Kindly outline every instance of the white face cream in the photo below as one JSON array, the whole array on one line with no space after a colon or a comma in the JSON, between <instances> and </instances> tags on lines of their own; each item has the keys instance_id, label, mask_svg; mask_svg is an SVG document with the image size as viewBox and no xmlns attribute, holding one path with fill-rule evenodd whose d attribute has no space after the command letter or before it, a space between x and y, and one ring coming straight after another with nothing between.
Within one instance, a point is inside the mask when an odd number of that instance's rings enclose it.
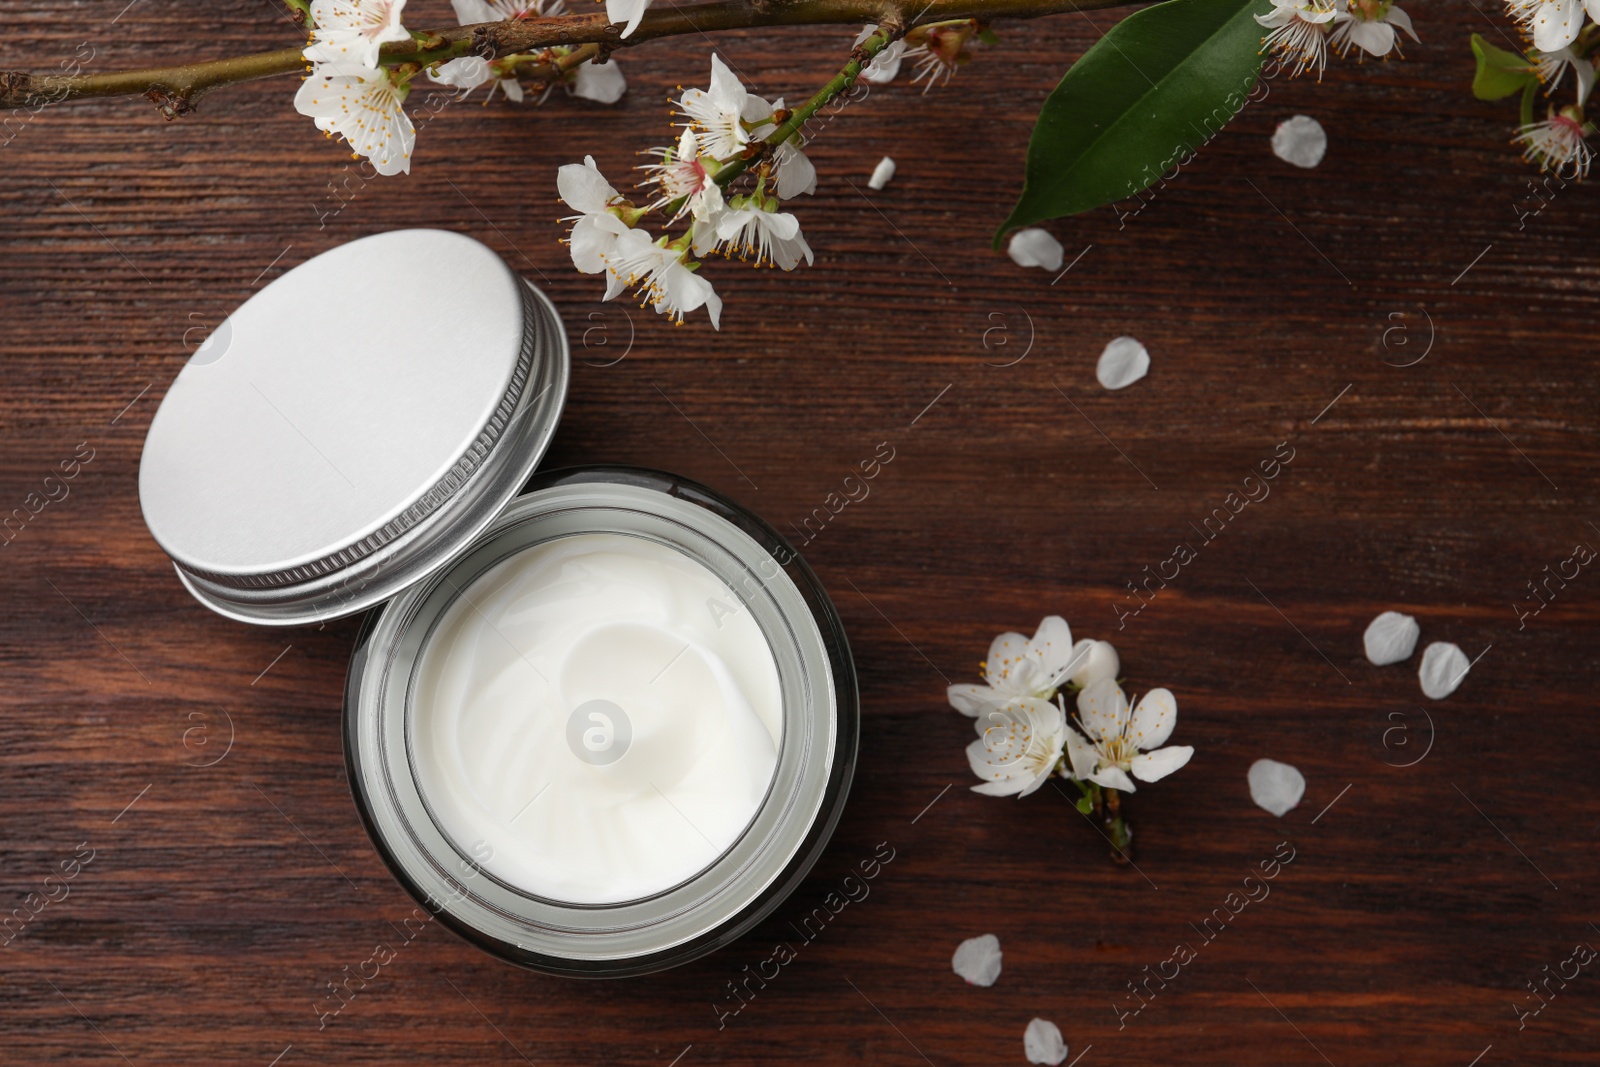
<instances>
[{"instance_id":1,"label":"white face cream","mask_svg":"<svg viewBox=\"0 0 1600 1067\"><path fill-rule=\"evenodd\" d=\"M777 663L762 630L731 589L706 567L672 547L644 537L582 532L528 547L479 575L444 613L420 651L411 699L410 744L418 786L439 828L485 871L515 889L547 899L578 904L614 904L662 893L700 873L736 842L761 807L777 765L784 716Z\"/></svg>"}]
</instances>

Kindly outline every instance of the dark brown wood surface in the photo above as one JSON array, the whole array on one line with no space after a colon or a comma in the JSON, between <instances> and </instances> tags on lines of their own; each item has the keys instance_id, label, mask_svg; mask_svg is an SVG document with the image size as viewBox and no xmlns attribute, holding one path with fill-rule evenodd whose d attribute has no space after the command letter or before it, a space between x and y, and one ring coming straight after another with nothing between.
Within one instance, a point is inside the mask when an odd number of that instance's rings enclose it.
<instances>
[{"instance_id":1,"label":"dark brown wood surface","mask_svg":"<svg viewBox=\"0 0 1600 1067\"><path fill-rule=\"evenodd\" d=\"M1334 63L1323 82L1280 80L1133 217L1107 210L1052 226L1077 264L1062 277L1016 268L987 244L1017 188L1031 117L1060 72L1113 20L1111 12L1000 26L1002 44L928 96L899 83L833 116L813 146L820 189L797 206L818 262L793 274L708 265L727 306L722 329L671 327L573 271L557 238L554 168L590 152L618 178L665 135L665 94L705 79L707 40L658 42L621 57L632 89L621 106L452 104L421 130L412 176L368 182L291 107L292 78L221 91L172 124L140 100L51 107L6 131L0 270L0 512L22 506L64 462L80 471L0 552L0 910L19 908L80 852L94 857L0 953L0 1060L10 1063L1020 1064L1028 1019L1054 1019L1081 1064L1496 1064L1594 1062L1600 973L1542 985L1600 919L1595 695L1600 578L1586 569L1526 621L1529 588L1585 544L1600 546L1595 457L1600 268L1592 188L1560 190L1539 215L1508 137L1514 109L1471 100L1469 32L1495 33L1468 5L1418 4L1405 62ZM458 229L485 241L554 297L576 346L571 395L548 465L609 461L658 465L721 488L781 526L803 519L884 441L896 458L804 548L846 619L862 679L862 755L849 806L828 852L796 896L737 946L662 976L600 984L549 978L496 962L435 925L407 943L395 931L413 906L376 857L351 804L340 748L339 706L356 621L282 632L222 622L186 596L142 523L136 492L141 439L159 400L205 329L281 270L355 236L417 224ZM1171 687L1192 765L1131 799L1139 869L1113 868L1098 835L1054 787L1017 802L976 796L962 751L972 727L944 703L946 681L972 680L991 636L1056 613L1120 648L1131 688ZM143 0L70 4L6 3L0 65L52 70L87 41L104 69L283 45L295 34L271 3ZM846 29L752 33L716 42L767 95L804 96L836 67L851 35ZM1459 692L1440 704L1422 698L1412 662L1374 669L1360 650L1366 622L1393 607L1478 660ZM1123 629L1114 610L1283 441L1293 463ZM1309 783L1301 805L1279 820L1251 804L1245 772L1261 756L1296 764ZM895 859L813 942L791 928L885 841ZM1273 126L1295 112L1316 115L1330 134L1326 163L1302 172L1270 155ZM1286 840L1296 858L1213 942L1193 929ZM427 264L395 264L393 302L376 326L403 346L412 317L433 314ZM1149 345L1151 376L1118 394L1095 384L1099 349L1124 332ZM1001 938L1005 971L987 990L951 974L955 945L984 932ZM717 1004L782 940L799 956L720 1030ZM395 961L320 1029L317 1005L382 942ZM1130 988L1183 943L1197 956L1138 1013ZM900 163L889 189L869 194L865 177L885 153ZM407 21L450 20L441 0L418 0Z\"/></svg>"}]
</instances>

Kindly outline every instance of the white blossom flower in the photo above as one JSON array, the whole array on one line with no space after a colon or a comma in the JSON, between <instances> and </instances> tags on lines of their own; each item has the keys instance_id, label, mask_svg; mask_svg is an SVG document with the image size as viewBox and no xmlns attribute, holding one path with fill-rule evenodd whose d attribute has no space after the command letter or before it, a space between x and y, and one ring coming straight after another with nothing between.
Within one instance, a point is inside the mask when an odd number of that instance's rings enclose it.
<instances>
[{"instance_id":1,"label":"white blossom flower","mask_svg":"<svg viewBox=\"0 0 1600 1067\"><path fill-rule=\"evenodd\" d=\"M1533 36L1535 47L1542 52L1553 52L1572 44L1583 28L1585 12L1596 21L1600 21L1600 0L1509 0L1508 7L1510 14Z\"/></svg>"},{"instance_id":2,"label":"white blossom flower","mask_svg":"<svg viewBox=\"0 0 1600 1067\"><path fill-rule=\"evenodd\" d=\"M641 308L646 303L678 325L682 324L686 313L704 306L714 328L720 329L721 301L709 283L694 272L698 264L688 260L686 249L670 245L666 237L654 242L644 230L631 227L618 236L615 245L603 256L608 276L607 290L604 299L610 299L625 289L633 288L642 299Z\"/></svg>"},{"instance_id":3,"label":"white blossom flower","mask_svg":"<svg viewBox=\"0 0 1600 1067\"><path fill-rule=\"evenodd\" d=\"M779 212L777 200L761 198L759 191L755 196L737 198L714 220L698 221L694 227L693 252L702 257L709 251L718 250L729 256L737 254L741 260L752 261L754 266L776 266L786 271L793 270L803 256L808 265L813 262L813 253L800 231L799 220L792 214Z\"/></svg>"},{"instance_id":4,"label":"white blossom flower","mask_svg":"<svg viewBox=\"0 0 1600 1067\"><path fill-rule=\"evenodd\" d=\"M897 38L886 45L860 73L861 79L873 84L886 84L893 81L899 73L906 44L903 38ZM867 24L856 37L852 47L859 47L874 33L879 29L878 24Z\"/></svg>"},{"instance_id":5,"label":"white blossom flower","mask_svg":"<svg viewBox=\"0 0 1600 1067\"><path fill-rule=\"evenodd\" d=\"M1058 766L1070 731L1063 710L1047 701L1029 697L1021 697L987 713L974 724L980 737L968 746L967 753L971 769L983 782L972 791L991 796L1026 796L1039 789Z\"/></svg>"},{"instance_id":6,"label":"white blossom flower","mask_svg":"<svg viewBox=\"0 0 1600 1067\"><path fill-rule=\"evenodd\" d=\"M384 42L410 40L410 33L401 25L401 16L406 0L311 0L310 13L314 27L310 42L302 53L312 63L355 63L370 69L377 66L381 46Z\"/></svg>"},{"instance_id":7,"label":"white blossom flower","mask_svg":"<svg viewBox=\"0 0 1600 1067\"><path fill-rule=\"evenodd\" d=\"M684 128L677 145L651 149L648 154L657 156L662 162L644 165L640 169L647 172L646 183L655 185L659 190L659 197L646 207L648 211L661 208L671 203L681 201L672 222L689 212L698 221L716 220L725 207L720 187L715 180L717 161L701 155L699 139L694 129Z\"/></svg>"},{"instance_id":8,"label":"white blossom flower","mask_svg":"<svg viewBox=\"0 0 1600 1067\"><path fill-rule=\"evenodd\" d=\"M1378 57L1387 56L1391 51L1400 54L1397 26L1414 40L1420 43L1408 15L1389 0L1338 0L1330 41L1342 57L1348 54L1351 47L1358 47L1369 54Z\"/></svg>"},{"instance_id":9,"label":"white blossom flower","mask_svg":"<svg viewBox=\"0 0 1600 1067\"><path fill-rule=\"evenodd\" d=\"M1273 51L1283 59L1293 63L1292 75L1296 76L1315 67L1319 81L1325 67L1329 24L1335 18L1337 11L1333 0L1272 0L1273 10L1267 14L1254 16L1259 25L1271 31L1263 40L1263 48Z\"/></svg>"},{"instance_id":10,"label":"white blossom flower","mask_svg":"<svg viewBox=\"0 0 1600 1067\"><path fill-rule=\"evenodd\" d=\"M336 134L344 138L356 155L369 158L378 174L408 173L415 140L415 128L402 106L410 86L397 83L390 71L351 64L326 63L316 65L297 91L295 102L296 111L315 120L316 127L331 136Z\"/></svg>"},{"instance_id":11,"label":"white blossom flower","mask_svg":"<svg viewBox=\"0 0 1600 1067\"><path fill-rule=\"evenodd\" d=\"M1115 651L1108 643L1085 639L1074 644L1069 626L1060 615L1043 618L1032 640L1014 632L1001 633L992 641L984 668L985 685L962 684L949 686L946 694L952 707L974 718L1023 697L1049 701L1062 684L1069 681L1082 687L1105 676L1114 679L1121 667Z\"/></svg>"},{"instance_id":12,"label":"white blossom flower","mask_svg":"<svg viewBox=\"0 0 1600 1067\"><path fill-rule=\"evenodd\" d=\"M758 97L751 99L751 95L716 53L712 57L712 69L709 90L693 88L683 92L678 102L683 113L690 121L686 124L700 135L702 151L720 160L725 160L741 150L749 139L744 123L747 105L758 107L766 103Z\"/></svg>"},{"instance_id":13,"label":"white blossom flower","mask_svg":"<svg viewBox=\"0 0 1600 1067\"><path fill-rule=\"evenodd\" d=\"M1543 83L1547 93L1553 92L1563 79L1566 70L1571 67L1578 84L1577 103L1582 106L1593 88L1596 78L1596 71L1592 61L1579 55L1569 46L1547 53L1536 51L1530 55L1533 70Z\"/></svg>"},{"instance_id":14,"label":"white blossom flower","mask_svg":"<svg viewBox=\"0 0 1600 1067\"><path fill-rule=\"evenodd\" d=\"M574 222L569 239L570 252L575 266L583 273L596 274L606 270L607 257L615 251L617 241L631 226L618 213L628 209L627 202L603 176L591 156L586 156L584 163L563 165L558 171L558 190L562 201L581 213L564 220Z\"/></svg>"},{"instance_id":15,"label":"white blossom flower","mask_svg":"<svg viewBox=\"0 0 1600 1067\"><path fill-rule=\"evenodd\" d=\"M1170 691L1161 687L1146 693L1132 710L1123 691L1114 680L1104 678L1087 686L1077 697L1079 730L1067 729L1066 744L1072 777L1130 793L1136 788L1129 774L1143 782L1156 782L1184 766L1193 756L1192 746L1159 747L1171 736L1176 720L1176 700Z\"/></svg>"},{"instance_id":16,"label":"white blossom flower","mask_svg":"<svg viewBox=\"0 0 1600 1067\"><path fill-rule=\"evenodd\" d=\"M1568 107L1559 110L1551 109L1546 120L1520 126L1512 143L1522 145L1526 160L1538 165L1542 171L1552 171L1564 177L1587 177L1594 154L1585 137L1590 128L1580 108Z\"/></svg>"},{"instance_id":17,"label":"white blossom flower","mask_svg":"<svg viewBox=\"0 0 1600 1067\"><path fill-rule=\"evenodd\" d=\"M751 140L769 136L778 128L771 120L776 112L784 107L783 99L770 103L758 95L749 93L720 57L713 54L710 89L687 89L680 97L679 106L689 121L687 125L698 134L701 153L724 162L741 151ZM815 168L802 150L795 134L772 150L771 169L776 194L783 199L813 192L816 184Z\"/></svg>"},{"instance_id":18,"label":"white blossom flower","mask_svg":"<svg viewBox=\"0 0 1600 1067\"><path fill-rule=\"evenodd\" d=\"M625 38L634 32L643 16L650 6L653 0L606 0L607 18L613 23L627 23L620 35Z\"/></svg>"}]
</instances>

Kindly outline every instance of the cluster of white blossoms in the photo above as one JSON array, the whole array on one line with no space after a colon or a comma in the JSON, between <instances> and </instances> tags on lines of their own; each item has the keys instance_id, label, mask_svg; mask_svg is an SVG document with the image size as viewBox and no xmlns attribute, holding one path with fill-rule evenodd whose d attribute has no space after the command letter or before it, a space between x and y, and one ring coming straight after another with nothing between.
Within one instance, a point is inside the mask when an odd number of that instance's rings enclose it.
<instances>
[{"instance_id":1,"label":"cluster of white blossoms","mask_svg":"<svg viewBox=\"0 0 1600 1067\"><path fill-rule=\"evenodd\" d=\"M681 120L673 143L649 149L638 204L620 194L590 158L560 167L556 181L561 201L578 213L561 220L573 224L567 243L578 271L606 276L605 300L632 290L649 307L681 326L685 315L703 307L713 327L720 328L721 299L699 271L702 259L713 254L788 271L815 258L796 216L784 210L784 202L815 192L816 170L804 152L804 120L841 91L839 78L801 108L790 110L782 97L771 101L748 90L720 56L713 54L709 87L683 90L674 102ZM893 81L905 61L916 63L915 80L946 81L956 66L967 61L971 42L992 39L976 20L968 19L919 27L903 38L885 42L876 25L865 26L854 43L859 79L878 84ZM651 0L608 0L608 18L630 20L622 35L630 34ZM658 212L664 228L683 223L681 233L653 235L640 224Z\"/></svg>"},{"instance_id":2,"label":"cluster of white blossoms","mask_svg":"<svg viewBox=\"0 0 1600 1067\"><path fill-rule=\"evenodd\" d=\"M798 130L764 147L767 151L748 171L754 183L745 193L727 194L717 177L732 164L748 162L747 148L780 133L789 115L781 98L771 102L749 91L719 56L713 55L709 89L685 89L676 102L684 122L676 143L652 149L642 185L650 199L641 207L625 199L605 178L591 158L558 169L560 199L576 212L568 244L574 264L582 273L606 274L605 300L633 289L646 304L680 325L686 313L704 307L714 328L720 325L721 302L710 283L696 273L700 264L695 258L717 253L787 270L814 259L795 216L782 210L782 201L815 191L816 171L802 149ZM653 211L663 215L668 225L685 220L688 228L680 235L654 237L638 224Z\"/></svg>"},{"instance_id":3,"label":"cluster of white blossoms","mask_svg":"<svg viewBox=\"0 0 1600 1067\"><path fill-rule=\"evenodd\" d=\"M382 44L413 39L400 20L407 0L309 0L311 38L302 55L313 67L294 98L297 111L311 118L326 135L342 137L356 156L368 158L379 175L408 173L417 130L403 107L414 77L422 68L414 64L390 69L379 64ZM575 50L558 46L538 53L509 55L492 60L470 55L435 64L427 72L435 82L466 92L486 84L519 103L526 95L516 73L520 65L553 63ZM555 15L563 12L565 0L451 0L459 24L466 25ZM559 80L570 94L608 104L618 100L627 87L617 64L589 59L546 84L545 95ZM630 33L651 0L608 0L608 14L615 22L631 18Z\"/></svg>"},{"instance_id":4,"label":"cluster of white blossoms","mask_svg":"<svg viewBox=\"0 0 1600 1067\"><path fill-rule=\"evenodd\" d=\"M1419 41L1408 15L1390 0L1272 0L1273 8L1268 14L1255 16L1258 23L1269 31L1263 42L1264 49L1272 52L1296 76L1314 69L1320 81L1330 47L1343 58L1353 50L1380 58L1401 54L1400 31Z\"/></svg>"},{"instance_id":5,"label":"cluster of white blossoms","mask_svg":"<svg viewBox=\"0 0 1600 1067\"><path fill-rule=\"evenodd\" d=\"M1523 122L1512 141L1522 147L1526 158L1544 170L1579 179L1586 177L1594 154L1587 139L1596 129L1586 117L1584 108L1595 81L1595 56L1600 50L1600 0L1506 0L1508 12L1533 44L1527 55L1530 69L1540 78L1547 96L1553 94L1570 68L1576 84L1576 101L1562 108L1550 103L1544 119Z\"/></svg>"},{"instance_id":6,"label":"cluster of white blossoms","mask_svg":"<svg viewBox=\"0 0 1600 1067\"><path fill-rule=\"evenodd\" d=\"M978 738L966 748L970 766L982 782L973 791L993 796L1025 796L1040 788L1052 774L1109 790L1135 792L1135 781L1156 782L1186 765L1194 753L1191 746L1164 746L1175 728L1176 704L1173 694L1164 688L1153 689L1132 706L1117 681L1121 660L1109 642L1086 639L1074 643L1069 625L1059 615L1044 618L1031 640L1019 633L1003 633L993 640L984 669L985 685L951 685L946 693L952 707L974 719ZM1069 720L1064 691L1075 691L1076 716Z\"/></svg>"}]
</instances>

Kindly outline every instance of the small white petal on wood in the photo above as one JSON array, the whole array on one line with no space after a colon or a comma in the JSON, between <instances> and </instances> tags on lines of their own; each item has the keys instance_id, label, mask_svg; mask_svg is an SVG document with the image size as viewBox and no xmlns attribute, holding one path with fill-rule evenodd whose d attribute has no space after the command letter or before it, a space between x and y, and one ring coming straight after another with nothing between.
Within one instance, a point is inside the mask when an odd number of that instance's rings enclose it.
<instances>
[{"instance_id":1,"label":"small white petal on wood","mask_svg":"<svg viewBox=\"0 0 1600 1067\"><path fill-rule=\"evenodd\" d=\"M1316 119L1305 115L1296 115L1278 125L1272 137L1272 150L1279 159L1301 168L1314 168L1322 162L1327 148L1327 136L1325 130Z\"/></svg>"},{"instance_id":2,"label":"small white petal on wood","mask_svg":"<svg viewBox=\"0 0 1600 1067\"><path fill-rule=\"evenodd\" d=\"M1058 1027L1052 1022L1039 1018L1034 1018L1027 1025L1024 1035L1024 1049L1027 1060L1033 1064L1060 1065L1065 1059L1069 1051Z\"/></svg>"},{"instance_id":3,"label":"small white petal on wood","mask_svg":"<svg viewBox=\"0 0 1600 1067\"><path fill-rule=\"evenodd\" d=\"M954 972L971 984L985 987L993 985L1001 972L1002 956L999 939L991 933L962 942L953 955L952 964Z\"/></svg>"},{"instance_id":4,"label":"small white petal on wood","mask_svg":"<svg viewBox=\"0 0 1600 1067\"><path fill-rule=\"evenodd\" d=\"M1455 691L1470 669L1470 662L1459 647L1453 643L1433 642L1426 647L1419 670L1419 678L1424 694L1431 699L1438 700L1445 698Z\"/></svg>"},{"instance_id":5,"label":"small white petal on wood","mask_svg":"<svg viewBox=\"0 0 1600 1067\"><path fill-rule=\"evenodd\" d=\"M868 181L869 188L876 191L883 190L895 174L897 167L895 162L891 157L885 156L879 162L874 169Z\"/></svg>"},{"instance_id":6,"label":"small white petal on wood","mask_svg":"<svg viewBox=\"0 0 1600 1067\"><path fill-rule=\"evenodd\" d=\"M1249 768L1248 781L1252 799L1257 805L1276 816L1281 817L1296 806L1304 794L1305 779L1295 766L1269 759L1259 759Z\"/></svg>"},{"instance_id":7,"label":"small white petal on wood","mask_svg":"<svg viewBox=\"0 0 1600 1067\"><path fill-rule=\"evenodd\" d=\"M1146 376L1150 366L1150 356L1144 345L1134 338L1127 336L1122 336L1114 339L1106 345L1098 361L1096 375L1100 385L1109 390L1117 390L1132 384Z\"/></svg>"},{"instance_id":8,"label":"small white petal on wood","mask_svg":"<svg viewBox=\"0 0 1600 1067\"><path fill-rule=\"evenodd\" d=\"M1033 227L1019 230L1013 234L1008 245L1008 255L1018 265L1024 267L1037 267L1053 272L1059 270L1064 260L1064 250L1058 239L1042 228Z\"/></svg>"},{"instance_id":9,"label":"small white petal on wood","mask_svg":"<svg viewBox=\"0 0 1600 1067\"><path fill-rule=\"evenodd\" d=\"M1420 635L1420 627L1414 617L1393 611L1385 611L1372 620L1364 634L1363 642L1366 656L1373 665L1386 665L1404 661L1412 655Z\"/></svg>"}]
</instances>

